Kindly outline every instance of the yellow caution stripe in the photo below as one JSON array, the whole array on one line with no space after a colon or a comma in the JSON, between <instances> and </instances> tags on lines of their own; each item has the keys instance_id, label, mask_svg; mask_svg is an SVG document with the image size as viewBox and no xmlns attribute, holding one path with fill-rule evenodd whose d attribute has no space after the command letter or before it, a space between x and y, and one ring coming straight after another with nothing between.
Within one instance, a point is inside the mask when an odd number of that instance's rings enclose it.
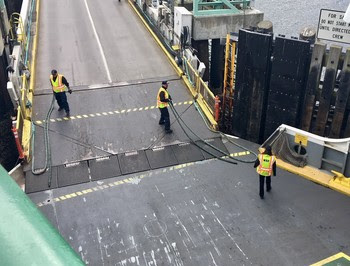
<instances>
[{"instance_id":1,"label":"yellow caution stripe","mask_svg":"<svg viewBox=\"0 0 350 266\"><path fill-rule=\"evenodd\" d=\"M191 166L195 164L195 162L189 162L191 163L186 163L173 166L161 169L156 170L151 172L127 178L113 182L107 183L102 185L98 185L94 187L87 189L68 194L57 197L52 200L55 202L60 202L65 200L74 198L79 196L83 196L87 194L107 189L121 185L130 183L135 184L139 184L140 180L146 177L150 177L154 175L185 168ZM250 151L244 151L236 153L229 154L234 157L250 155ZM51 204L51 202L45 201L37 204L38 208L46 205Z\"/></svg>"},{"instance_id":2,"label":"yellow caution stripe","mask_svg":"<svg viewBox=\"0 0 350 266\"><path fill-rule=\"evenodd\" d=\"M311 265L309 266L315 266L332 265L350 265L350 257L342 252L340 252L323 260L318 262Z\"/></svg>"},{"instance_id":3,"label":"yellow caution stripe","mask_svg":"<svg viewBox=\"0 0 350 266\"><path fill-rule=\"evenodd\" d=\"M95 117L108 116L127 113L136 112L146 111L156 109L156 106L146 106L148 107L132 108L119 110L109 111L100 112L89 114L82 114L74 116L70 116L69 118L65 117L59 118L52 118L51 117L50 122L62 122L72 120L81 119L85 119ZM174 103L174 105L190 105L194 102L192 101L186 101L182 102ZM39 125L45 123L45 120L36 120L35 123Z\"/></svg>"}]
</instances>

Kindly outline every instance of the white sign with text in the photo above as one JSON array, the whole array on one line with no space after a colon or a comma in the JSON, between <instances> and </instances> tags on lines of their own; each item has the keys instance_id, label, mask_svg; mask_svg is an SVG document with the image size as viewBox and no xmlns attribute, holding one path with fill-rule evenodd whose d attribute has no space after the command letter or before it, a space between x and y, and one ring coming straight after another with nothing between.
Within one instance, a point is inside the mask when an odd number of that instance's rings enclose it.
<instances>
[{"instance_id":1,"label":"white sign with text","mask_svg":"<svg viewBox=\"0 0 350 266\"><path fill-rule=\"evenodd\" d=\"M345 12L325 9L321 9L318 28L317 38L326 40L330 41L346 43L350 44L350 23L348 23L343 20Z\"/></svg>"}]
</instances>

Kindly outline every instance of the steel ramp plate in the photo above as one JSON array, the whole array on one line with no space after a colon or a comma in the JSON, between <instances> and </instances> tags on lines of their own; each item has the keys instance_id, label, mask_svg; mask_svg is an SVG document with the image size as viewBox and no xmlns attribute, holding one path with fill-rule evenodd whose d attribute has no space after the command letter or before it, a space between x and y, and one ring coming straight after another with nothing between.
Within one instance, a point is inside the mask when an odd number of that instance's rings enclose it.
<instances>
[{"instance_id":1,"label":"steel ramp plate","mask_svg":"<svg viewBox=\"0 0 350 266\"><path fill-rule=\"evenodd\" d=\"M191 143L181 143L183 144L173 145L172 147L173 151L178 162L180 164L191 162L204 160L204 157L201 151L198 147Z\"/></svg>"},{"instance_id":2,"label":"steel ramp plate","mask_svg":"<svg viewBox=\"0 0 350 266\"><path fill-rule=\"evenodd\" d=\"M118 157L120 165L121 173L123 174L127 174L139 172L148 170L150 169L150 165L149 164L144 150L139 150L141 151L135 151L122 154L118 154Z\"/></svg>"},{"instance_id":3,"label":"steel ramp plate","mask_svg":"<svg viewBox=\"0 0 350 266\"><path fill-rule=\"evenodd\" d=\"M214 139L209 139L204 141L208 143L213 146L223 151L228 154L229 153L227 149L220 138L212 138ZM225 155L202 142L203 141L196 141L196 142L199 146L203 148L207 151L215 155L220 157L225 156ZM214 158L214 156L208 153L203 150L201 150L205 158L205 159L209 159Z\"/></svg>"},{"instance_id":4,"label":"steel ramp plate","mask_svg":"<svg viewBox=\"0 0 350 266\"><path fill-rule=\"evenodd\" d=\"M52 171L51 186L49 189L48 185L49 171L47 171L44 173L40 175L35 175L30 171L25 172L25 191L26 193L30 193L47 190L50 189L53 189L58 187L57 180L57 167L52 167Z\"/></svg>"},{"instance_id":5,"label":"steel ramp plate","mask_svg":"<svg viewBox=\"0 0 350 266\"><path fill-rule=\"evenodd\" d=\"M178 164L178 162L173 151L171 146L162 146L164 147L155 148L148 150L146 150L146 155L148 159L151 169L154 169L166 167Z\"/></svg>"},{"instance_id":6,"label":"steel ramp plate","mask_svg":"<svg viewBox=\"0 0 350 266\"><path fill-rule=\"evenodd\" d=\"M89 182L89 177L87 161L81 161L79 162L69 163L64 165L58 166L58 186L60 187Z\"/></svg>"},{"instance_id":7,"label":"steel ramp plate","mask_svg":"<svg viewBox=\"0 0 350 266\"><path fill-rule=\"evenodd\" d=\"M120 176L121 172L117 156L108 156L99 158L89 160L89 164L91 176L92 181Z\"/></svg>"}]
</instances>

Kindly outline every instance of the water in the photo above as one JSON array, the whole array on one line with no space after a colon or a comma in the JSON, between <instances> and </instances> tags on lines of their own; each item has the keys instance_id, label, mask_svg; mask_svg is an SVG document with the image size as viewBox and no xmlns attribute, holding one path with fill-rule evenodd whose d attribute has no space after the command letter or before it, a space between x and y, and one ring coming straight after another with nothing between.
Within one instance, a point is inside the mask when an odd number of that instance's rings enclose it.
<instances>
[{"instance_id":1,"label":"water","mask_svg":"<svg viewBox=\"0 0 350 266\"><path fill-rule=\"evenodd\" d=\"M273 23L274 33L289 36L294 36L298 37L301 29L307 26L312 26L317 29L320 11L322 9L329 9L343 11L345 12L349 4L350 0L303 0L305 1L297 0L255 0L255 8L265 13L264 18L265 20L269 20Z\"/></svg>"}]
</instances>

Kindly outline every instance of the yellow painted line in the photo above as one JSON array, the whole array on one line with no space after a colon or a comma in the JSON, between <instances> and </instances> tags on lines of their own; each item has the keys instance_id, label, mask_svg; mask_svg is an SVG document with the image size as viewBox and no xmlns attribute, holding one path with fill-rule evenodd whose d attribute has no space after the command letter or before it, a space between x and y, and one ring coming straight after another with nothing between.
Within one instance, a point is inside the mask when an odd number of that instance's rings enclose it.
<instances>
[{"instance_id":1,"label":"yellow painted line","mask_svg":"<svg viewBox=\"0 0 350 266\"><path fill-rule=\"evenodd\" d=\"M146 28L152 36L158 45L163 51L167 57L173 67L178 75L178 76L182 76L183 72L179 67L172 56L171 55L166 49L157 36L152 30L145 20L139 12L134 5L131 0L128 1L128 2L135 12L139 17L143 23Z\"/></svg>"},{"instance_id":2,"label":"yellow painted line","mask_svg":"<svg viewBox=\"0 0 350 266\"><path fill-rule=\"evenodd\" d=\"M123 113L127 113L133 111L133 112L140 111L145 111L149 110L154 109L157 107L153 105L153 106L142 107L138 108L132 108L126 109L119 111L120 110L111 111L107 111L99 113L91 114L93 113L86 115L87 114L72 116L69 118L65 117L61 118L50 119L51 122L59 122L77 119L80 119L92 117L101 117L102 115L106 116L111 115ZM192 101L184 101L186 102L182 102L174 103L174 107L176 105L188 104L192 104ZM46 121L44 120L36 120L36 123L39 125L44 123Z\"/></svg>"},{"instance_id":3,"label":"yellow painted line","mask_svg":"<svg viewBox=\"0 0 350 266\"><path fill-rule=\"evenodd\" d=\"M177 104L178 103L173 103L173 106L176 106Z\"/></svg>"},{"instance_id":4,"label":"yellow painted line","mask_svg":"<svg viewBox=\"0 0 350 266\"><path fill-rule=\"evenodd\" d=\"M324 172L316 168L310 166L306 166L302 168L294 166L279 159L277 159L277 166L282 169L305 178L309 180L342 193L350 197L350 184L348 185L342 181L344 178L345 182L347 179L344 177L336 177L330 173Z\"/></svg>"},{"instance_id":5,"label":"yellow painted line","mask_svg":"<svg viewBox=\"0 0 350 266\"><path fill-rule=\"evenodd\" d=\"M335 264L334 260L335 261L342 258L348 261L348 264L350 264L350 257L344 253L342 252L340 252L323 260L318 262L311 265L309 266L322 266L328 263L333 262L334 262L334 265L344 265L342 264Z\"/></svg>"},{"instance_id":6,"label":"yellow painted line","mask_svg":"<svg viewBox=\"0 0 350 266\"><path fill-rule=\"evenodd\" d=\"M131 183L136 179L142 179L146 177L151 177L151 176L176 170L188 167L193 165L197 162L189 162L191 163L186 163L168 167L168 168L161 169L151 172L137 176L130 177L110 183L101 185L80 191L74 192L70 194L63 195L59 197L54 199L57 202L73 198L80 196L84 196L86 194L112 188L123 184ZM42 206L47 205L47 202L42 202L37 204L38 208ZM240 153L242 154L237 156L242 156L250 154L248 151L246 152L242 152Z\"/></svg>"},{"instance_id":7,"label":"yellow painted line","mask_svg":"<svg viewBox=\"0 0 350 266\"><path fill-rule=\"evenodd\" d=\"M213 129L217 129L218 125L209 107L203 99L203 98L199 93L198 95L197 87L196 89L184 74L183 76L183 72L177 65L177 64L174 59L166 49L159 39L133 4L131 0L128 1L130 5L143 23L154 39L163 51L172 65L175 69L177 73L182 79L186 86L193 96L200 96L197 98L197 102L199 106L209 121Z\"/></svg>"}]
</instances>

